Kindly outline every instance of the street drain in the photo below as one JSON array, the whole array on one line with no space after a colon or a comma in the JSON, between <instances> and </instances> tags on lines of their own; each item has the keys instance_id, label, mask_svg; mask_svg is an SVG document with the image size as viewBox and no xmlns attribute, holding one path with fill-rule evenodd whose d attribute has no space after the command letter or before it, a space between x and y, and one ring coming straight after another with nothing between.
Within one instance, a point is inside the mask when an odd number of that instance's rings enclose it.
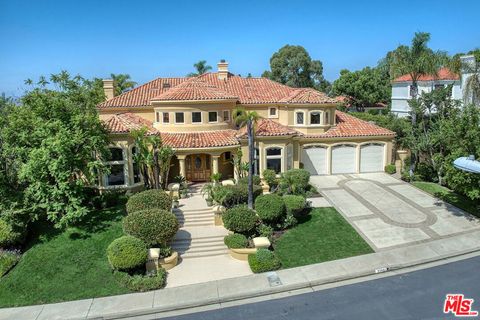
<instances>
[{"instance_id":1,"label":"street drain","mask_svg":"<svg viewBox=\"0 0 480 320\"><path fill-rule=\"evenodd\" d=\"M270 286L273 287L279 286L283 284L282 283L279 277L276 272L271 272L267 273L267 278Z\"/></svg>"}]
</instances>

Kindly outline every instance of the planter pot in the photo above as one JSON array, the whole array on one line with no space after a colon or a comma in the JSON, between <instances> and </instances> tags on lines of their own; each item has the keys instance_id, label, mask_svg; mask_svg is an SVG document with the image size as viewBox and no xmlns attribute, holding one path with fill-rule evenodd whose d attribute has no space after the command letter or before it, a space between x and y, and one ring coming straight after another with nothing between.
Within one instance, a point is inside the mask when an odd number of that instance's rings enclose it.
<instances>
[{"instance_id":1,"label":"planter pot","mask_svg":"<svg viewBox=\"0 0 480 320\"><path fill-rule=\"evenodd\" d=\"M397 150L397 154L400 159L403 162L406 158L408 156L409 152L408 150Z\"/></svg>"},{"instance_id":2,"label":"planter pot","mask_svg":"<svg viewBox=\"0 0 480 320\"><path fill-rule=\"evenodd\" d=\"M214 222L215 226L222 226L224 225L223 222L222 214L220 213L215 213L214 218Z\"/></svg>"},{"instance_id":3,"label":"planter pot","mask_svg":"<svg viewBox=\"0 0 480 320\"><path fill-rule=\"evenodd\" d=\"M178 254L176 251L172 251L172 253L169 257L161 258L158 259L158 265L162 267L166 270L169 270L176 266L178 262Z\"/></svg>"},{"instance_id":4,"label":"planter pot","mask_svg":"<svg viewBox=\"0 0 480 320\"><path fill-rule=\"evenodd\" d=\"M207 206L211 207L212 205L213 207L213 200L211 199L206 199Z\"/></svg>"},{"instance_id":5,"label":"planter pot","mask_svg":"<svg viewBox=\"0 0 480 320\"><path fill-rule=\"evenodd\" d=\"M235 249L231 248L233 249L229 249L229 252L232 257L238 260L245 261L249 260L248 259L248 255L253 254L255 254L257 250L256 248L241 248Z\"/></svg>"}]
</instances>

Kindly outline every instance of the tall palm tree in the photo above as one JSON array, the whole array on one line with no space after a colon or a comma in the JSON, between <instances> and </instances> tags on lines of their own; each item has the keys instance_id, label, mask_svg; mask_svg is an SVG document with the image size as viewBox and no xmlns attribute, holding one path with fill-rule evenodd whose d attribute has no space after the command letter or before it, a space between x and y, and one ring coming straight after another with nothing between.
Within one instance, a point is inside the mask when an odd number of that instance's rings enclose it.
<instances>
[{"instance_id":1,"label":"tall palm tree","mask_svg":"<svg viewBox=\"0 0 480 320\"><path fill-rule=\"evenodd\" d=\"M111 74L111 79L113 80L114 84L115 96L119 95L122 93L134 88L137 83L131 80L131 78L129 74Z\"/></svg>"},{"instance_id":2,"label":"tall palm tree","mask_svg":"<svg viewBox=\"0 0 480 320\"><path fill-rule=\"evenodd\" d=\"M430 40L430 33L421 32L417 32L411 42L411 46L402 45L392 52L391 73L395 77L407 74L411 77L412 85L412 100L417 100L418 96L418 80L423 75L432 75L437 76L439 68L448 63L448 57L446 53L441 51L434 51L428 47L428 43ZM415 169L416 159L416 154L412 153L409 173L412 177ZM411 112L411 118L412 126L415 127L416 123L416 113L413 109Z\"/></svg>"},{"instance_id":3,"label":"tall palm tree","mask_svg":"<svg viewBox=\"0 0 480 320\"><path fill-rule=\"evenodd\" d=\"M254 111L247 111L241 108L236 108L233 113L233 118L236 124L240 127L246 127L248 140L249 159L248 164L248 207L253 210L253 176L254 172L255 150L255 143L254 139L255 133L255 126L260 117L258 113Z\"/></svg>"},{"instance_id":4,"label":"tall palm tree","mask_svg":"<svg viewBox=\"0 0 480 320\"><path fill-rule=\"evenodd\" d=\"M198 72L193 73L189 73L188 76L191 77L200 75L204 74L213 68L209 65L207 65L207 61L205 60L201 60L199 61L193 65L197 71Z\"/></svg>"}]
</instances>

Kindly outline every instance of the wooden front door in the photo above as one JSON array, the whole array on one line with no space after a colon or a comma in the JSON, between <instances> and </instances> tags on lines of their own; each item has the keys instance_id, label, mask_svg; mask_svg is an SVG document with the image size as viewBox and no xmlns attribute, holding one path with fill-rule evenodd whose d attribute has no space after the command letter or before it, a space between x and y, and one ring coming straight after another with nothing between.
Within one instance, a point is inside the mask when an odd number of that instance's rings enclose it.
<instances>
[{"instance_id":1,"label":"wooden front door","mask_svg":"<svg viewBox=\"0 0 480 320\"><path fill-rule=\"evenodd\" d=\"M208 181L210 177L211 173L211 162L210 155L204 154L199 154L195 155L190 155L186 157L186 168L187 180L195 182Z\"/></svg>"}]
</instances>

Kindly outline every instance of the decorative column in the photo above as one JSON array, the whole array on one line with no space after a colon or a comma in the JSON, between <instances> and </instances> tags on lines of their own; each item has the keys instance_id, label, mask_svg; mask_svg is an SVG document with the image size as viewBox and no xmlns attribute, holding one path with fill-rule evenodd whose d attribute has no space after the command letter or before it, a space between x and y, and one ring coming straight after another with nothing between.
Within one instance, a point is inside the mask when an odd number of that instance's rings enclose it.
<instances>
[{"instance_id":1,"label":"decorative column","mask_svg":"<svg viewBox=\"0 0 480 320\"><path fill-rule=\"evenodd\" d=\"M235 154L234 156L233 154L234 164L234 177L235 181L238 181L239 177L237 170L237 168L235 164L236 164L238 160L238 156Z\"/></svg>"},{"instance_id":2,"label":"decorative column","mask_svg":"<svg viewBox=\"0 0 480 320\"><path fill-rule=\"evenodd\" d=\"M217 155L213 155L211 156L212 160L212 173L214 174L218 173L219 168L218 165L219 156Z\"/></svg>"},{"instance_id":3,"label":"decorative column","mask_svg":"<svg viewBox=\"0 0 480 320\"><path fill-rule=\"evenodd\" d=\"M179 162L180 175L186 178L185 160L186 155L177 155L177 160L178 158Z\"/></svg>"},{"instance_id":4,"label":"decorative column","mask_svg":"<svg viewBox=\"0 0 480 320\"><path fill-rule=\"evenodd\" d=\"M360 149L360 145L357 144L356 149L356 165L355 163L356 167L356 173L360 173L360 164L361 158L360 160L361 154Z\"/></svg>"}]
</instances>

